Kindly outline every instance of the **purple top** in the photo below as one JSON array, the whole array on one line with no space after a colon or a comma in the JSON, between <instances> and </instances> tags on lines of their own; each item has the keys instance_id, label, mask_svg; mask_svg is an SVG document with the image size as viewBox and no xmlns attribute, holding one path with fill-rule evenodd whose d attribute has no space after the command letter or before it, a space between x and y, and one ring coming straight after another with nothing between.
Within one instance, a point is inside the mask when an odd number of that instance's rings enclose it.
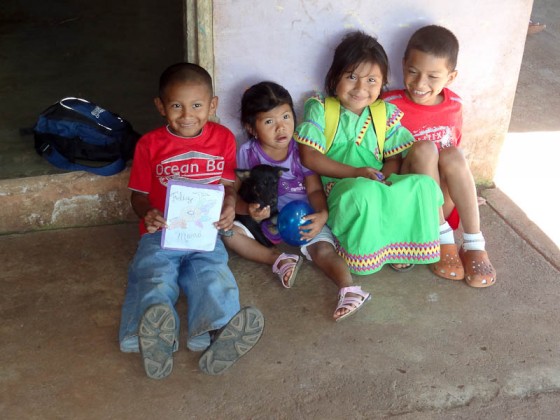
<instances>
[{"instance_id":1,"label":"purple top","mask_svg":"<svg viewBox=\"0 0 560 420\"><path fill-rule=\"evenodd\" d=\"M278 209L280 210L288 203L295 200L302 200L308 202L304 181L305 177L315 173L301 164L297 145L293 139L290 142L286 159L282 161L278 161L271 158L263 151L259 143L256 139L253 138L241 145L237 153L237 167L241 169L250 169L255 166L261 164L265 164L282 167L289 170L282 173L280 180L278 190Z\"/></svg>"}]
</instances>

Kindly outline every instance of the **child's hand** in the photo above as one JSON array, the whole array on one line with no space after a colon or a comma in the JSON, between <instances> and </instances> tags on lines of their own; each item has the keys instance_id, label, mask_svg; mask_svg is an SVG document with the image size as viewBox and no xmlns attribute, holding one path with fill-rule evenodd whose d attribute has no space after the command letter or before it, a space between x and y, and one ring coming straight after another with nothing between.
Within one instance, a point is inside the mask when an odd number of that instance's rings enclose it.
<instances>
[{"instance_id":1,"label":"child's hand","mask_svg":"<svg viewBox=\"0 0 560 420\"><path fill-rule=\"evenodd\" d=\"M233 224L235 217L235 206L229 205L224 202L221 213L219 221L213 225L219 230L229 231L233 228Z\"/></svg>"},{"instance_id":2,"label":"child's hand","mask_svg":"<svg viewBox=\"0 0 560 420\"><path fill-rule=\"evenodd\" d=\"M159 210L153 208L148 210L144 217L144 223L146 228L149 233L153 233L162 228L167 227L167 223L162 214Z\"/></svg>"},{"instance_id":3,"label":"child's hand","mask_svg":"<svg viewBox=\"0 0 560 420\"><path fill-rule=\"evenodd\" d=\"M248 211L250 216L257 222L261 222L261 221L269 218L270 216L270 206L267 206L263 208L262 209L258 203L253 203L248 205Z\"/></svg>"},{"instance_id":4,"label":"child's hand","mask_svg":"<svg viewBox=\"0 0 560 420\"><path fill-rule=\"evenodd\" d=\"M310 223L300 226L299 229L301 233L301 239L306 240L310 240L316 236L322 229L326 222L328 218L328 211L322 211L316 213L310 214L302 218L305 221L310 221Z\"/></svg>"},{"instance_id":5,"label":"child's hand","mask_svg":"<svg viewBox=\"0 0 560 420\"><path fill-rule=\"evenodd\" d=\"M380 171L370 167L359 167L361 168L356 168L356 173L357 173L356 177L362 177L370 179L381 182L384 182L385 179L383 173Z\"/></svg>"}]
</instances>

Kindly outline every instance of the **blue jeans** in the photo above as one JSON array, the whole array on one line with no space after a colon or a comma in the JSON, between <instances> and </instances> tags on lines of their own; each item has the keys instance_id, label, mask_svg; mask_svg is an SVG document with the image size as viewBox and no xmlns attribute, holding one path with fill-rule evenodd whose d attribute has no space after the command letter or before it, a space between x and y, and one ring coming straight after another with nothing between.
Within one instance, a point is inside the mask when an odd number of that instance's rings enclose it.
<instances>
[{"instance_id":1,"label":"blue jeans","mask_svg":"<svg viewBox=\"0 0 560 420\"><path fill-rule=\"evenodd\" d=\"M152 305L164 303L171 308L177 322L177 337L179 329L179 319L175 307L181 288L187 297L187 345L191 350L198 351L204 350L210 343L209 331L221 328L240 310L238 289L237 284L227 264L228 254L219 236L214 251L207 252L167 250L161 248L161 230L153 234L144 234L141 238L134 258L129 268L128 281L122 312L119 335L120 349L124 352L139 352L138 327L145 310ZM178 350L178 341L173 348Z\"/></svg>"}]
</instances>

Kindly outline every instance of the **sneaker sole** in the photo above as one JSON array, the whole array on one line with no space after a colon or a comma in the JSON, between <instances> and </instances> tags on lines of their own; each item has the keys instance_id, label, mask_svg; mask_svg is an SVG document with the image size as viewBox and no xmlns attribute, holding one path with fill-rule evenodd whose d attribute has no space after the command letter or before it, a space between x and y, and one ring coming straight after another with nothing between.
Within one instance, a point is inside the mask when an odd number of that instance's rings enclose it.
<instances>
[{"instance_id":1,"label":"sneaker sole","mask_svg":"<svg viewBox=\"0 0 560 420\"><path fill-rule=\"evenodd\" d=\"M245 354L254 347L261 337L264 327L264 317L258 309L253 307L245 307L238 312L225 326L201 357L199 361L199 368L205 373L211 375L218 375L223 373Z\"/></svg>"},{"instance_id":2,"label":"sneaker sole","mask_svg":"<svg viewBox=\"0 0 560 420\"><path fill-rule=\"evenodd\" d=\"M172 311L167 305L158 304L152 306L147 309L142 318L139 327L139 345L144 365L144 368L147 376L153 379L162 379L168 377L173 368L173 350L176 339L176 321Z\"/></svg>"}]
</instances>

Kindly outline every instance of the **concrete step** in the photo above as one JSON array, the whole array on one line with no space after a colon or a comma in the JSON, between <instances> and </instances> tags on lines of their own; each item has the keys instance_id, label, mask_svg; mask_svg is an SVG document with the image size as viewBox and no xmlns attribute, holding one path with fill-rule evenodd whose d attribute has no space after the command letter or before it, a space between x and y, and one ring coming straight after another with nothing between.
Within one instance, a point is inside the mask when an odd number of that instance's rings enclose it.
<instances>
[{"instance_id":1,"label":"concrete step","mask_svg":"<svg viewBox=\"0 0 560 420\"><path fill-rule=\"evenodd\" d=\"M135 221L137 219L130 206L130 192L127 187L130 169L128 168L118 174L105 177L79 171L59 174L0 180L0 196L2 211L0 222L0 234L4 234L42 230L101 225Z\"/></svg>"}]
</instances>

